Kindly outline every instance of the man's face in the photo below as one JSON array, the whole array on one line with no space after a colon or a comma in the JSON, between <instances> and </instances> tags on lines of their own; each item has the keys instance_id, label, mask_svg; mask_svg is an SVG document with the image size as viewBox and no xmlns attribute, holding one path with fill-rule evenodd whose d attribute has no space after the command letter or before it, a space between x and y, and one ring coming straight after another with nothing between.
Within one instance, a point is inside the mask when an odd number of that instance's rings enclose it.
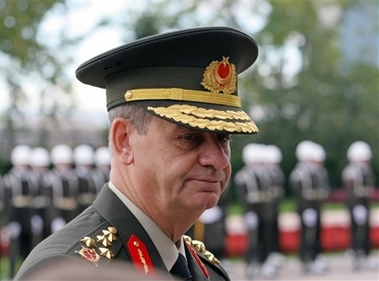
<instances>
[{"instance_id":1,"label":"man's face","mask_svg":"<svg viewBox=\"0 0 379 281\"><path fill-rule=\"evenodd\" d=\"M218 201L221 194L224 190L231 174L230 155L230 134L206 133L176 125L153 116L146 135L140 135L136 133L131 137L131 144L133 148L133 166L135 186L134 193L139 195L139 200L144 206L144 210L154 210L163 214L167 212L201 212L214 206Z\"/></svg>"}]
</instances>

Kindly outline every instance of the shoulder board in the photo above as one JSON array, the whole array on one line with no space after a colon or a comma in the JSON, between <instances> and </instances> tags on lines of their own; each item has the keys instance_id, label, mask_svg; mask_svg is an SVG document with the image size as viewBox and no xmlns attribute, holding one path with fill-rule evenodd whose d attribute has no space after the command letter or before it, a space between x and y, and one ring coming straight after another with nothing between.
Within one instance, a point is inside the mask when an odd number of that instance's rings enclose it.
<instances>
[{"instance_id":1,"label":"shoulder board","mask_svg":"<svg viewBox=\"0 0 379 281\"><path fill-rule=\"evenodd\" d=\"M117 239L117 229L107 223L103 224L87 236L83 236L76 244L73 254L79 255L79 256L88 261L93 263L98 267L100 262L113 260L116 254L122 246L122 242Z\"/></svg>"}]
</instances>

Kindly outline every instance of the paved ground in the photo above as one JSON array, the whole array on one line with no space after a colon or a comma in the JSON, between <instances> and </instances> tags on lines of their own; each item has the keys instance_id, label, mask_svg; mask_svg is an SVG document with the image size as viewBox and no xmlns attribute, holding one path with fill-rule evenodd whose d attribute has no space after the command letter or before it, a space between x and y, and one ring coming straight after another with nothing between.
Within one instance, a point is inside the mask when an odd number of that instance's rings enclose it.
<instances>
[{"instance_id":1,"label":"paved ground","mask_svg":"<svg viewBox=\"0 0 379 281\"><path fill-rule=\"evenodd\" d=\"M299 262L295 256L287 257L284 265L278 276L272 280L334 280L372 280L379 281L379 270L374 270L366 268L362 268L357 271L353 271L350 266L350 261L347 255L343 254L327 254L325 257L330 267L328 272L323 274L302 274ZM241 262L226 261L224 262L232 280L239 281L250 280L245 277L245 265ZM379 253L377 250L373 255L379 265ZM266 278L258 277L251 280L271 280Z\"/></svg>"}]
</instances>

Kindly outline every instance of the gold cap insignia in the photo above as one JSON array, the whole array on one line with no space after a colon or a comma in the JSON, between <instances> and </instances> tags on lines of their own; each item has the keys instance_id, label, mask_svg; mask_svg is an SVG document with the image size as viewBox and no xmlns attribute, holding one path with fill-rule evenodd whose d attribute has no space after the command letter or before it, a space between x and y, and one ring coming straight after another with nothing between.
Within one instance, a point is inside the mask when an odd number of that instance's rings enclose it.
<instances>
[{"instance_id":1,"label":"gold cap insignia","mask_svg":"<svg viewBox=\"0 0 379 281\"><path fill-rule=\"evenodd\" d=\"M233 94L237 89L237 77L235 65L229 62L229 57L223 57L222 62L216 61L212 61L205 70L201 84L204 88L212 92L216 93Z\"/></svg>"}]
</instances>

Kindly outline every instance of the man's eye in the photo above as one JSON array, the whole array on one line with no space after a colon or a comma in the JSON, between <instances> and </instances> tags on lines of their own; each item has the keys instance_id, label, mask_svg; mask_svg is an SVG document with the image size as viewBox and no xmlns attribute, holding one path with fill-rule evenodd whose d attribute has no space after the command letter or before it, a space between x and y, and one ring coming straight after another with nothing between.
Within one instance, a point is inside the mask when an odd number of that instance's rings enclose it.
<instances>
[{"instance_id":1,"label":"man's eye","mask_svg":"<svg viewBox=\"0 0 379 281\"><path fill-rule=\"evenodd\" d=\"M218 134L218 139L221 141L230 141L231 139L231 135L229 134L220 134L219 136Z\"/></svg>"},{"instance_id":2,"label":"man's eye","mask_svg":"<svg viewBox=\"0 0 379 281\"><path fill-rule=\"evenodd\" d=\"M192 141L200 139L199 138L199 136L195 135L185 135L183 138L186 140Z\"/></svg>"}]
</instances>

